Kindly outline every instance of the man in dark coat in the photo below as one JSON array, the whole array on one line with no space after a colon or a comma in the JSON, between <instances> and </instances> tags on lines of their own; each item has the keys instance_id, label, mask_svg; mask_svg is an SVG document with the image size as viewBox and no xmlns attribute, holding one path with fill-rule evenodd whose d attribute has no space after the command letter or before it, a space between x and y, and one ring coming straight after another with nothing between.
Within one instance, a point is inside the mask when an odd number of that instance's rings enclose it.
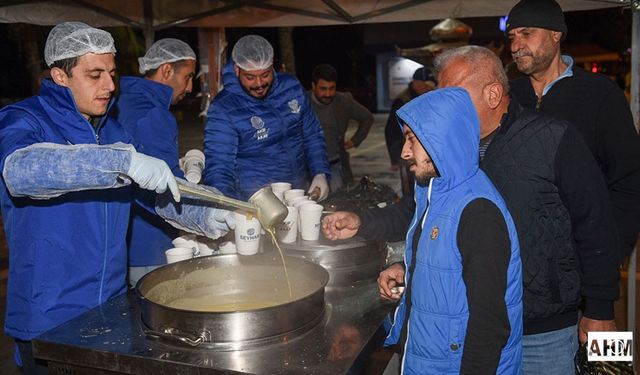
<instances>
[{"instance_id":1,"label":"man in dark coat","mask_svg":"<svg viewBox=\"0 0 640 375\"><path fill-rule=\"evenodd\" d=\"M605 75L592 73L574 65L574 61L570 56L561 54L560 44L568 31L561 8L554 0L523 0L514 6L509 15L507 30L511 45L512 55L519 71L527 75L510 81L512 93L525 108L536 110L570 122L579 130L604 175L613 205L615 218L621 241L621 260L630 254L637 239L640 228L640 138L635 128L629 106L621 89Z\"/></svg>"},{"instance_id":2,"label":"man in dark coat","mask_svg":"<svg viewBox=\"0 0 640 375\"><path fill-rule=\"evenodd\" d=\"M503 196L516 225L523 264L523 306L524 310L523 374L565 374L574 372L573 359L580 341L586 341L586 332L615 330L613 303L618 297L619 274L617 256L619 245L611 205L602 174L579 133L571 124L524 109L508 96L508 81L498 57L488 49L476 46L466 46L445 52L437 57L435 63L441 87L459 86L468 90L480 118L480 166L487 174ZM403 197L399 204L363 213L360 217L344 212L327 216L322 223L327 239L345 238L356 233L367 239L399 240L409 225L415 205L411 199ZM384 285L389 277L397 278L406 271L398 264L394 264L380 274L379 285ZM578 309L582 301L585 307L580 317Z\"/></svg>"}]
</instances>

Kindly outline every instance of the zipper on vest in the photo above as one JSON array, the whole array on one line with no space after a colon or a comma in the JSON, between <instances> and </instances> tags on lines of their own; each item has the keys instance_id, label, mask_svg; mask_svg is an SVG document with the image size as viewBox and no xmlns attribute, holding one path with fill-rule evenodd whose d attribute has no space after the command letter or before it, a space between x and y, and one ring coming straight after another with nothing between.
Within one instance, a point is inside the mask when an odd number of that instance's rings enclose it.
<instances>
[{"instance_id":1,"label":"zipper on vest","mask_svg":"<svg viewBox=\"0 0 640 375\"><path fill-rule=\"evenodd\" d=\"M542 100L542 96L538 97L539 96L535 96L537 97L536 107L535 105L535 111L538 112L540 111L541 104Z\"/></svg>"}]
</instances>

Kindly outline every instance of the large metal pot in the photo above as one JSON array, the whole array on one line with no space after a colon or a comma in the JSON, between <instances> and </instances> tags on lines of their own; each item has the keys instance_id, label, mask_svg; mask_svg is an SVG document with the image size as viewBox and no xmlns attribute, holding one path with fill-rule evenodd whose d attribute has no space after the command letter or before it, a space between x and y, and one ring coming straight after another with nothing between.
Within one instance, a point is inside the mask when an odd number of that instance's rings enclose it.
<instances>
[{"instance_id":1,"label":"large metal pot","mask_svg":"<svg viewBox=\"0 0 640 375\"><path fill-rule=\"evenodd\" d=\"M288 256L310 261L320 265L329 272L330 278L328 286L333 287L350 287L357 283L370 282L376 280L386 261L387 249L383 242L366 241L360 237L356 237L346 240L331 241L321 236L318 241L306 241L298 238L296 242L281 244L284 253Z\"/></svg>"},{"instance_id":2,"label":"large metal pot","mask_svg":"<svg viewBox=\"0 0 640 375\"><path fill-rule=\"evenodd\" d=\"M251 256L224 255L196 258L167 265L148 273L137 283L136 290L141 301L142 320L148 329L147 336L176 341L190 345L225 350L239 350L289 340L309 330L322 319L324 311L324 288L330 277L321 266L299 259L285 256L293 297L290 296L281 259L276 252ZM194 309L186 309L183 301L198 301ZM178 302L180 307L170 307Z\"/></svg>"}]
</instances>

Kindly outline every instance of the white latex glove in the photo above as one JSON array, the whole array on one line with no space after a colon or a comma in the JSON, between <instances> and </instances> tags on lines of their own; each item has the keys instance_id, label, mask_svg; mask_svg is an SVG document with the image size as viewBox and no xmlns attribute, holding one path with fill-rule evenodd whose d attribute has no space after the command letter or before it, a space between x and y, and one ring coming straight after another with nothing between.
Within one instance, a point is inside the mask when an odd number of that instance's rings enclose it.
<instances>
[{"instance_id":1,"label":"white latex glove","mask_svg":"<svg viewBox=\"0 0 640 375\"><path fill-rule=\"evenodd\" d=\"M176 202L180 202L180 195L176 180L167 164L162 160L140 153L133 151L131 154L131 160L129 169L127 175L143 189L154 191L158 193L163 193L168 189L172 192L173 197Z\"/></svg>"},{"instance_id":2,"label":"white latex glove","mask_svg":"<svg viewBox=\"0 0 640 375\"><path fill-rule=\"evenodd\" d=\"M308 191L309 196L317 187L321 191L318 197L318 201L322 201L328 197L329 191L329 186L325 175L321 173L314 176Z\"/></svg>"},{"instance_id":3,"label":"white latex glove","mask_svg":"<svg viewBox=\"0 0 640 375\"><path fill-rule=\"evenodd\" d=\"M220 209L214 209L213 215L208 216L214 220L208 220L209 224L216 229L224 231L234 230L236 226L236 222L233 211L231 211Z\"/></svg>"},{"instance_id":4,"label":"white latex glove","mask_svg":"<svg viewBox=\"0 0 640 375\"><path fill-rule=\"evenodd\" d=\"M184 156L180 158L179 159L179 168L184 174L185 170L185 158Z\"/></svg>"}]
</instances>

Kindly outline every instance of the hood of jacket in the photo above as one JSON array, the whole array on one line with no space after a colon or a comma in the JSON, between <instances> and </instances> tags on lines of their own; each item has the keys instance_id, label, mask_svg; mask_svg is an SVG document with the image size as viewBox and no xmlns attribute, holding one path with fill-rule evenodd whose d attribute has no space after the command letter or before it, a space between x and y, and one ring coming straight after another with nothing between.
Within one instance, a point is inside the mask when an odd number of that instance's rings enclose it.
<instances>
[{"instance_id":1,"label":"hood of jacket","mask_svg":"<svg viewBox=\"0 0 640 375\"><path fill-rule=\"evenodd\" d=\"M426 93L412 100L399 109L396 113L401 127L404 123L412 130L424 148L429 154L440 175L434 178L433 185L434 190L445 191L454 188L477 172L479 165L479 122L476 110L467 92L460 88L443 88ZM426 187L417 186L418 189Z\"/></svg>"},{"instance_id":2,"label":"hood of jacket","mask_svg":"<svg viewBox=\"0 0 640 375\"><path fill-rule=\"evenodd\" d=\"M170 86L148 79L139 77L125 76L120 79L120 86L121 96L131 94L141 95L149 99L155 107L166 109L170 109L172 100L173 90Z\"/></svg>"}]
</instances>

